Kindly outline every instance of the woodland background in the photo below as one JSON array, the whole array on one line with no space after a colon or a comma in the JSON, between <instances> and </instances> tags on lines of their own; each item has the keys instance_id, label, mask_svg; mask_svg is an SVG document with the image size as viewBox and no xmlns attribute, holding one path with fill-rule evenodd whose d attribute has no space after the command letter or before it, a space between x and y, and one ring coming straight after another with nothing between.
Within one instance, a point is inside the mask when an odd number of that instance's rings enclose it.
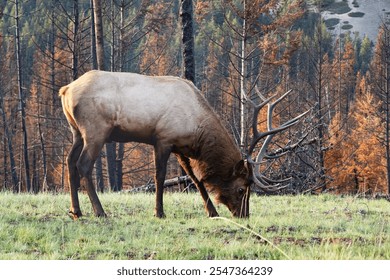
<instances>
[{"instance_id":1,"label":"woodland background","mask_svg":"<svg viewBox=\"0 0 390 280\"><path fill-rule=\"evenodd\" d=\"M245 154L250 141L251 109L247 102L292 90L292 94L277 109L275 121L280 123L310 109L309 114L297 125L274 138L269 154L287 153L282 157L265 162L261 170L273 179L292 178L284 192L299 193L321 191L340 193L377 195L388 194L390 189L390 36L389 25L385 13L375 42L356 34L333 37L328 31L318 11L335 1L255 0L247 1L193 0L192 31L183 31L186 36L193 32L195 71L192 79L218 114L222 117ZM0 0L0 189L18 192L67 191L66 158L72 140L68 125L63 115L58 92L60 88L91 69L102 68L109 71L122 71L156 75L186 76L183 57L188 54L182 44L183 27L181 23L180 0L103 0L99 1L81 0L64 1L54 0ZM151 147L135 143L121 144L116 143L106 146L96 164L95 173L96 184L100 191L129 189L145 184L154 174L153 156ZM95 30L96 19L92 8L94 2L100 4L103 36L96 41ZM181 175L178 165L172 158L167 178ZM261 112L258 126L265 130L265 112ZM97 46L102 47L104 68L98 63L99 53Z\"/></svg>"}]
</instances>

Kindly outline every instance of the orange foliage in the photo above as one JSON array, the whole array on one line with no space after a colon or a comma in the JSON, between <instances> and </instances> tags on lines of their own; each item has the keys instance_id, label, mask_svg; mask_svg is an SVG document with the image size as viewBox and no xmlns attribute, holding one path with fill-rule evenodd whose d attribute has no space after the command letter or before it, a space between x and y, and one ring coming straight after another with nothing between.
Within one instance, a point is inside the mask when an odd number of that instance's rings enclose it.
<instances>
[{"instance_id":1,"label":"orange foliage","mask_svg":"<svg viewBox=\"0 0 390 280\"><path fill-rule=\"evenodd\" d=\"M326 152L325 157L325 163L327 174L334 179L330 184L334 187L338 193L386 193L386 185L385 150L379 139L383 130L383 126L380 118L376 114L380 104L370 91L364 79L361 79L359 86L360 95L357 96L356 104L353 107L349 116L349 131L347 131L340 126L340 119L338 113L333 119L329 130L331 135L330 139L331 149Z\"/></svg>"},{"instance_id":2,"label":"orange foliage","mask_svg":"<svg viewBox=\"0 0 390 280\"><path fill-rule=\"evenodd\" d=\"M147 35L145 44L147 51L142 56L140 63L141 72L152 75L177 75L178 73L177 63L173 58L176 54L172 52L174 48L170 47L170 44L174 43L174 32L175 24L173 15L171 15L169 11L170 7L167 3L156 3L150 6L150 13L148 13L146 18L150 23L151 30Z\"/></svg>"},{"instance_id":3,"label":"orange foliage","mask_svg":"<svg viewBox=\"0 0 390 280\"><path fill-rule=\"evenodd\" d=\"M207 1L197 1L195 7L196 22L200 22L205 19L208 13L209 13L210 3Z\"/></svg>"}]
</instances>

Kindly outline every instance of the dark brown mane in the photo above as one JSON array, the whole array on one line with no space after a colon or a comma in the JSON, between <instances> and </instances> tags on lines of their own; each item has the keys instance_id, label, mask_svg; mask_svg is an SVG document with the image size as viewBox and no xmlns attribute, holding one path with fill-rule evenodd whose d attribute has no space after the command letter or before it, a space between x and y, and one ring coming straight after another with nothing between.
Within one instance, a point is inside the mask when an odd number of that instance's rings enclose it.
<instances>
[{"instance_id":1,"label":"dark brown mane","mask_svg":"<svg viewBox=\"0 0 390 280\"><path fill-rule=\"evenodd\" d=\"M216 118L210 118L199 127L197 133L197 150L200 153L196 155L196 160L191 160L191 165L196 174L200 174L199 180L205 182L209 191L220 193L221 189L216 189L217 187L224 188L226 180L231 179L233 168L242 158L241 154L236 144L231 136L220 121Z\"/></svg>"},{"instance_id":2,"label":"dark brown mane","mask_svg":"<svg viewBox=\"0 0 390 280\"><path fill-rule=\"evenodd\" d=\"M241 153L233 139L214 111L206 101L205 99L201 97L202 93L196 88L192 82L186 80L187 84L193 89L201 106L208 112L210 117L204 120L198 128L196 135L195 160L191 160L191 166L195 173L198 174L198 180L206 183L208 191L220 193L222 189L227 188L226 181L231 179L233 168L242 158Z\"/></svg>"}]
</instances>

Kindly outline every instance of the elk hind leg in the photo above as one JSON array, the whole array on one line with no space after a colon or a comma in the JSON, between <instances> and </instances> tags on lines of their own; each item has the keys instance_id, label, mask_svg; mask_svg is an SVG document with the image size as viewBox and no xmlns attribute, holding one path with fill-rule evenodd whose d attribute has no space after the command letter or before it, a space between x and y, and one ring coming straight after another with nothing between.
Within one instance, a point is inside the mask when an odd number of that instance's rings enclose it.
<instances>
[{"instance_id":1,"label":"elk hind leg","mask_svg":"<svg viewBox=\"0 0 390 280\"><path fill-rule=\"evenodd\" d=\"M198 180L194 174L192 169L188 158L184 156L179 154L177 157L179 161L180 164L186 172L191 178L195 184L201 195L203 199L206 211L209 217L218 217L219 215L212 202L205 187L203 183Z\"/></svg>"},{"instance_id":2,"label":"elk hind leg","mask_svg":"<svg viewBox=\"0 0 390 280\"><path fill-rule=\"evenodd\" d=\"M80 176L76 165L84 145L79 131L72 128L73 138L73 144L70 152L67 158L68 176L68 180L70 189L71 199L71 206L69 212L72 216L74 220L82 216L82 213L80 209L78 194L78 190L80 189Z\"/></svg>"},{"instance_id":3,"label":"elk hind leg","mask_svg":"<svg viewBox=\"0 0 390 280\"><path fill-rule=\"evenodd\" d=\"M95 139L90 142L86 141L85 143L77 164L77 168L79 172L81 177L85 180L87 188L87 193L91 202L94 212L97 217L105 217L106 215L104 211L100 201L97 195L92 179L92 175L93 167L99 153L103 146L104 141L100 141Z\"/></svg>"}]
</instances>

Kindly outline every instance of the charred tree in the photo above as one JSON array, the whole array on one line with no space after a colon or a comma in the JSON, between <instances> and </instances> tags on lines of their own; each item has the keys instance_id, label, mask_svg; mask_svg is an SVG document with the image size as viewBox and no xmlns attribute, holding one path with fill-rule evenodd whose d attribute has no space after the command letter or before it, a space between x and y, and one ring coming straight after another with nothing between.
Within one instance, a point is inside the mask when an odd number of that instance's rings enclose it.
<instances>
[{"instance_id":1,"label":"charred tree","mask_svg":"<svg viewBox=\"0 0 390 280\"><path fill-rule=\"evenodd\" d=\"M96 42L95 27L94 6L94 0L90 0L91 10L92 10L91 17L91 42L92 40L91 47L91 57L92 69L98 69L97 55L96 48ZM100 153L97 159L95 164L96 176L96 181L97 189L101 192L105 191L104 190L104 181L103 174L102 157L102 153Z\"/></svg>"},{"instance_id":2,"label":"charred tree","mask_svg":"<svg viewBox=\"0 0 390 280\"><path fill-rule=\"evenodd\" d=\"M74 22L73 27L73 50L74 52L72 58L72 79L75 80L78 78L78 65L79 67L78 58L78 52L77 50L79 46L78 47L78 42L77 37L79 33L79 5L78 0L74 0L73 3Z\"/></svg>"},{"instance_id":3,"label":"charred tree","mask_svg":"<svg viewBox=\"0 0 390 280\"><path fill-rule=\"evenodd\" d=\"M20 23L19 18L20 20L19 7L19 1L17 0L15 2L15 30L16 52L17 73L18 91L18 97L19 109L21 117L22 141L24 168L25 183L26 191L30 192L31 188L30 173L30 168L28 150L28 139L26 123L25 100L23 89L23 81L21 59L20 31Z\"/></svg>"},{"instance_id":4,"label":"charred tree","mask_svg":"<svg viewBox=\"0 0 390 280\"><path fill-rule=\"evenodd\" d=\"M106 70L105 64L104 51L104 41L102 11L102 6L100 0L93 0L94 11L95 29L96 46L97 60L97 65L99 70ZM105 143L106 158L108 178L108 183L111 190L116 190L115 169L115 157L116 159L115 143Z\"/></svg>"},{"instance_id":5,"label":"charred tree","mask_svg":"<svg viewBox=\"0 0 390 280\"><path fill-rule=\"evenodd\" d=\"M194 43L193 20L193 5L192 0L181 0L180 13L182 28L182 42L183 62L184 78L191 81L195 84L195 70L194 47ZM186 173L182 167L181 170L182 175L186 175Z\"/></svg>"},{"instance_id":6,"label":"charred tree","mask_svg":"<svg viewBox=\"0 0 390 280\"><path fill-rule=\"evenodd\" d=\"M194 44L193 21L193 7L192 0L181 0L180 14L182 26L182 35L183 55L183 59L184 77L191 81L195 84L195 69L194 48Z\"/></svg>"},{"instance_id":7,"label":"charred tree","mask_svg":"<svg viewBox=\"0 0 390 280\"><path fill-rule=\"evenodd\" d=\"M102 12L101 0L93 0L94 19L95 37L96 48L97 60L97 66L99 70L105 70L104 49L103 27Z\"/></svg>"},{"instance_id":8,"label":"charred tree","mask_svg":"<svg viewBox=\"0 0 390 280\"><path fill-rule=\"evenodd\" d=\"M2 116L4 135L7 143L11 172L12 184L12 188L14 192L18 192L19 180L17 172L14 154L14 150L12 140L11 134L8 128L8 124L4 106L3 98L0 98L0 112ZM4 158L4 174L5 178L7 178L7 170L6 168L7 158ZM4 157L8 154L4 151ZM5 184L7 185L7 180L5 180ZM4 148L5 150L5 145Z\"/></svg>"},{"instance_id":9,"label":"charred tree","mask_svg":"<svg viewBox=\"0 0 390 280\"><path fill-rule=\"evenodd\" d=\"M380 27L373 61L371 66L372 80L372 84L382 103L381 117L384 124L384 135L381 140L385 148L386 152L387 189L388 193L390 193L390 28L387 23L383 23Z\"/></svg>"}]
</instances>

